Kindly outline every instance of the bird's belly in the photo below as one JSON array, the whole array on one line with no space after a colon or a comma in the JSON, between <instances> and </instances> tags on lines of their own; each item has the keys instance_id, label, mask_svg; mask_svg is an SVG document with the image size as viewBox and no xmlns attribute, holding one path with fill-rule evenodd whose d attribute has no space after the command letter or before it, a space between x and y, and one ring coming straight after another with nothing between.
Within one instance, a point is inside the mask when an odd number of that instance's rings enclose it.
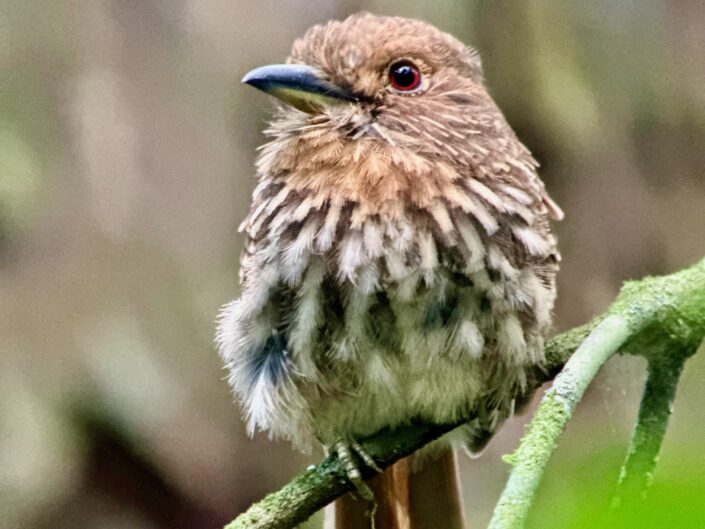
<instances>
[{"instance_id":1,"label":"bird's belly","mask_svg":"<svg viewBox=\"0 0 705 529\"><path fill-rule=\"evenodd\" d=\"M344 436L359 437L415 419L439 423L455 422L479 412L480 408L508 406L523 374L525 362L522 356L531 356L527 350L541 345L526 340L524 331L515 337L505 336L503 340L519 340L511 345L513 356L502 355L498 348L497 334L506 326L506 320L519 322L515 314L494 314L487 306L484 293L471 285L458 285L445 277L426 288L420 285L411 299L398 299L395 290L375 293L373 300L358 301L359 311L347 325L344 321L331 343L317 353L328 360L321 366L324 389L310 392L308 402L316 437L325 442ZM506 390L506 395L496 393L498 387Z\"/></svg>"},{"instance_id":2,"label":"bird's belly","mask_svg":"<svg viewBox=\"0 0 705 529\"><path fill-rule=\"evenodd\" d=\"M524 389L526 367L539 365L543 358L543 338L549 323L554 289L539 277L546 270L530 262L514 267L492 243L480 252L486 259L454 259L453 249L444 249L440 241L432 242L430 251L419 242L406 253L392 249L373 260L352 241L328 254L300 254L294 244L284 245L288 258L277 259L284 249L251 254L252 261L260 264L257 281L247 281L241 298L223 309L218 340L229 369L229 381L246 409L249 430L262 429L306 448L314 438L327 444L344 436L359 437L415 419L442 423L480 416L485 430L491 430L505 417L514 397ZM341 263L353 262L346 270Z\"/></svg>"},{"instance_id":3,"label":"bird's belly","mask_svg":"<svg viewBox=\"0 0 705 529\"><path fill-rule=\"evenodd\" d=\"M479 370L474 362L444 358L427 361L423 370L410 359L402 359L391 366L387 365L382 373L370 373L386 361L372 356L366 365L359 367L365 378L358 390L344 394L323 396L310 402L316 437L325 442L341 437L358 437L371 434L383 428L398 426L415 418L440 424L454 422L470 416L472 407L482 392L482 383Z\"/></svg>"}]
</instances>

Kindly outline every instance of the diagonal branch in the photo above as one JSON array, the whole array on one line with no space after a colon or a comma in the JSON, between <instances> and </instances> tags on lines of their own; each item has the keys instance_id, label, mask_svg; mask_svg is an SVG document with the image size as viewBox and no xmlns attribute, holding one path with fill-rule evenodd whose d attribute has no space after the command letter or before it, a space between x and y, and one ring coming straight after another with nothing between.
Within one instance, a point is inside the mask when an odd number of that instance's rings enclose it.
<instances>
[{"instance_id":1,"label":"diagonal branch","mask_svg":"<svg viewBox=\"0 0 705 529\"><path fill-rule=\"evenodd\" d=\"M510 459L515 465L490 522L489 529L523 529L535 493L546 465L556 447L561 434L583 394L601 366L618 350L637 351L649 360L649 375L631 451L623 471L628 480L622 482L621 492L634 495L634 490L645 491L654 468L665 430L679 376L686 359L695 352L705 333L705 261L689 269L663 278L650 278L626 285L619 297L609 310L608 315L589 335L566 364L543 399L518 449Z\"/></svg>"},{"instance_id":2,"label":"diagonal branch","mask_svg":"<svg viewBox=\"0 0 705 529\"><path fill-rule=\"evenodd\" d=\"M488 529L518 529L522 527L531 505L535 491L538 487L543 471L558 443L559 438L583 394L600 368L624 343L630 335L630 326L625 318L615 315L611 315L602 321L576 351L556 378L554 384L544 397L519 448L509 459L514 465L512 472L494 512Z\"/></svg>"},{"instance_id":3,"label":"diagonal branch","mask_svg":"<svg viewBox=\"0 0 705 529\"><path fill-rule=\"evenodd\" d=\"M650 359L666 355L675 350L687 355L693 354L705 335L705 260L695 266L672 275L628 283L605 315L597 318L590 323L555 337L546 347L547 364L544 370L536 371L536 386L556 375L578 347L582 349L581 355L568 366L579 365L578 373L562 377L577 376L577 386L567 389L570 394L563 395L571 405L552 406L551 410L537 414L527 434L547 427L551 433L545 439L541 436L524 439L515 457L517 464L513 472L520 468L529 470L522 479L531 485L522 489L521 508L516 517L502 518L515 524L495 525L495 528L521 527L536 486L565 422L569 419L575 405L602 363L617 350L638 352ZM289 529L304 521L319 509L352 489L337 458L333 455L295 478L281 489L258 502L228 525L225 529ZM390 431L383 431L363 440L362 444L380 467L385 468L462 424L436 425L417 423ZM524 461L535 456L541 452L542 463L528 468ZM558 386L544 398L553 399L562 386Z\"/></svg>"}]
</instances>

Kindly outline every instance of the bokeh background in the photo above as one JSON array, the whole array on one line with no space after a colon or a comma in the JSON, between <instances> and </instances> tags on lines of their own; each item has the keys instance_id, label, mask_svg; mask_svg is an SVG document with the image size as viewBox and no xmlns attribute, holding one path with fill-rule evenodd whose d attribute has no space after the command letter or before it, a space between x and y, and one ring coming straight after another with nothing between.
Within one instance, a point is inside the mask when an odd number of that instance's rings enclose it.
<instances>
[{"instance_id":1,"label":"bokeh background","mask_svg":"<svg viewBox=\"0 0 705 529\"><path fill-rule=\"evenodd\" d=\"M246 0L4 0L0 5L0 527L7 529L217 528L318 457L294 454L287 444L246 438L211 340L218 307L237 295L237 257L243 241L236 231L254 185L252 165L270 104L265 96L239 84L240 76L254 66L283 60L293 39L312 24L364 10L424 18L480 49L491 90L517 131L542 163L547 187L568 214L558 228L564 258L557 311L557 331L583 322L606 307L623 280L677 270L705 256L705 3L698 0L526 0L402 1ZM597 527L613 488L630 433L643 379L643 362L627 357L613 359L590 389L549 468L532 515L532 528ZM636 527L705 527L705 383L705 351L688 362L649 503ZM515 446L526 417L508 423L482 459L461 463L470 528L484 528L509 468L499 457Z\"/></svg>"}]
</instances>

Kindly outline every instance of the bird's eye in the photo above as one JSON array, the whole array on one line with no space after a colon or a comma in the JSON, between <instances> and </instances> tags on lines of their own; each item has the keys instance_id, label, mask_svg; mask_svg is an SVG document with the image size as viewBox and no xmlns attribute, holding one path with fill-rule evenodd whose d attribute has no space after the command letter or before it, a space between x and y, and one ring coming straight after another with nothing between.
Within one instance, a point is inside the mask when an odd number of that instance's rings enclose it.
<instances>
[{"instance_id":1,"label":"bird's eye","mask_svg":"<svg viewBox=\"0 0 705 529\"><path fill-rule=\"evenodd\" d=\"M390 67L388 77L392 88L399 92L412 92L420 87L422 78L421 73L415 65L409 61L405 60L393 63Z\"/></svg>"}]
</instances>

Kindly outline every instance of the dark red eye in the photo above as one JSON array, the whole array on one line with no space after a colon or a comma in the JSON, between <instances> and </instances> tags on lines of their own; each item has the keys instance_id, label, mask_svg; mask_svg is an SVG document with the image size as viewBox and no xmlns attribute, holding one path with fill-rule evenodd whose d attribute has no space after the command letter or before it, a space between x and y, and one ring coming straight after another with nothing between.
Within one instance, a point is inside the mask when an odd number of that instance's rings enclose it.
<instances>
[{"instance_id":1,"label":"dark red eye","mask_svg":"<svg viewBox=\"0 0 705 529\"><path fill-rule=\"evenodd\" d=\"M406 92L415 90L421 85L421 74L419 70L415 65L408 61L400 61L391 65L389 72L389 80L392 87L396 90L402 92Z\"/></svg>"}]
</instances>

